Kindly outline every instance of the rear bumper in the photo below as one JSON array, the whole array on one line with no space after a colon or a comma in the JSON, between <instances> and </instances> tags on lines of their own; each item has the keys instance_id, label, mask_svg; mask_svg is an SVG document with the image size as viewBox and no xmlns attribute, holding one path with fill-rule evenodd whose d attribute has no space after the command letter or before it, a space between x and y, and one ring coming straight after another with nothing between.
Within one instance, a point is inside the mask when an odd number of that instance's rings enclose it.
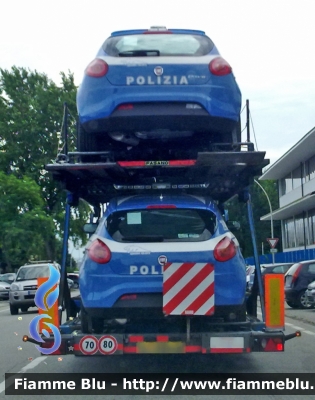
<instances>
[{"instance_id":1,"label":"rear bumper","mask_svg":"<svg viewBox=\"0 0 315 400\"><path fill-rule=\"evenodd\" d=\"M163 295L162 294L163 288L162 275L153 276L143 275L116 275L86 274L82 273L80 283L80 292L83 305L86 310L93 309L101 311L102 309L121 308L149 308L162 310ZM241 275L238 280L234 275L219 275L215 278L214 301L215 307L222 306L239 306L243 304L245 299L245 278L243 282ZM227 286L227 281L234 281L233 291ZM134 298L128 298L128 296L134 296Z\"/></svg>"},{"instance_id":2,"label":"rear bumper","mask_svg":"<svg viewBox=\"0 0 315 400\"><path fill-rule=\"evenodd\" d=\"M216 117L230 119L234 121L238 121L240 117L241 103L242 102L240 90L233 80L225 83L220 79L220 83L213 85L204 85L154 86L150 85L146 86L114 86L108 83L105 77L104 80L85 77L78 91L77 98L77 105L80 122L84 124L89 121L104 119L112 115L119 105L126 104L139 105L158 105L153 113L159 113L158 109L164 105L180 104L186 106L186 104L195 104L200 105L207 114ZM200 111L197 109L188 109L192 113Z\"/></svg>"},{"instance_id":3,"label":"rear bumper","mask_svg":"<svg viewBox=\"0 0 315 400\"><path fill-rule=\"evenodd\" d=\"M9 293L9 299L11 304L17 307L29 306L30 307L35 306L35 293L33 294L29 294L28 291L13 291Z\"/></svg>"},{"instance_id":4,"label":"rear bumper","mask_svg":"<svg viewBox=\"0 0 315 400\"><path fill-rule=\"evenodd\" d=\"M177 354L187 354L191 353L210 354L222 353L231 354L235 354L255 352L283 352L286 337L282 331L272 332L265 332L252 330L253 324L245 323L241 325L229 326L227 331L217 332L193 332L188 336L187 332L177 333L162 333L158 332L146 333L140 331L127 333L110 333L105 335L99 334L94 334L93 336L85 335L76 329L76 334L67 333L62 333L63 327L61 327L62 339L61 345L57 351L51 355L69 354L73 354L77 356L86 356L91 355L95 356L110 355L139 354L164 354L168 353ZM51 347L54 338L45 339L45 347ZM88 352L86 349L86 341L93 341L93 346L88 346ZM71 329L70 325L67 330Z\"/></svg>"},{"instance_id":5,"label":"rear bumper","mask_svg":"<svg viewBox=\"0 0 315 400\"><path fill-rule=\"evenodd\" d=\"M199 109L187 108L185 103L140 103L134 105L132 109L120 110L116 108L111 115L100 118L90 119L84 122L84 118L80 118L84 128L88 133L99 132L118 132L122 131L127 132L164 130L179 131L207 131L217 133L231 132L235 127L237 120L227 117L210 115L204 108Z\"/></svg>"}]
</instances>

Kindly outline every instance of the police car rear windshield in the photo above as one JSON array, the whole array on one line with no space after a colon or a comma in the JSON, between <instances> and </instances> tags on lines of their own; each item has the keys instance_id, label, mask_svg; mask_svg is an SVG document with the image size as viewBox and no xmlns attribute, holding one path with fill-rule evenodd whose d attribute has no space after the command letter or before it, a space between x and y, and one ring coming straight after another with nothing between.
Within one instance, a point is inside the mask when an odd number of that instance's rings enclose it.
<instances>
[{"instance_id":1,"label":"police car rear windshield","mask_svg":"<svg viewBox=\"0 0 315 400\"><path fill-rule=\"evenodd\" d=\"M183 242L204 241L210 239L216 228L217 223L216 216L211 211L205 210L177 209L145 209L147 210L127 211L122 211L111 214L107 219L106 224L109 235L115 240L119 242Z\"/></svg>"},{"instance_id":2,"label":"police car rear windshield","mask_svg":"<svg viewBox=\"0 0 315 400\"><path fill-rule=\"evenodd\" d=\"M214 45L208 36L201 35L179 34L140 34L138 35L133 35L117 36L108 38L103 45L103 49L108 55L116 57L132 57L155 56L202 56L208 54L213 49Z\"/></svg>"}]
</instances>

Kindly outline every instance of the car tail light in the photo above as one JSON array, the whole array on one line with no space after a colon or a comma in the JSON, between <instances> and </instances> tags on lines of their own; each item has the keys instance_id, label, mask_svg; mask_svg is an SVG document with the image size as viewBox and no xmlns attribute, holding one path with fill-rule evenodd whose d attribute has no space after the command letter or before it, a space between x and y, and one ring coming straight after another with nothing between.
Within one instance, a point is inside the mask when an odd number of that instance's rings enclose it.
<instances>
[{"instance_id":1,"label":"car tail light","mask_svg":"<svg viewBox=\"0 0 315 400\"><path fill-rule=\"evenodd\" d=\"M227 61L221 57L217 57L211 61L209 65L209 69L212 74L218 76L224 76L229 74L232 72L232 68L231 67Z\"/></svg>"},{"instance_id":2,"label":"car tail light","mask_svg":"<svg viewBox=\"0 0 315 400\"><path fill-rule=\"evenodd\" d=\"M226 237L225 237L215 246L214 251L214 258L218 261L222 262L227 261L235 256L236 252L236 248L234 243L230 238Z\"/></svg>"},{"instance_id":3,"label":"car tail light","mask_svg":"<svg viewBox=\"0 0 315 400\"><path fill-rule=\"evenodd\" d=\"M108 71L108 64L104 61L100 59L96 58L88 65L85 71L85 74L92 77L101 77L106 75Z\"/></svg>"},{"instance_id":4,"label":"car tail light","mask_svg":"<svg viewBox=\"0 0 315 400\"><path fill-rule=\"evenodd\" d=\"M302 270L302 265L301 263L293 274L291 283L291 287L293 286L299 275L301 268Z\"/></svg>"},{"instance_id":5,"label":"car tail light","mask_svg":"<svg viewBox=\"0 0 315 400\"><path fill-rule=\"evenodd\" d=\"M104 264L109 262L111 258L111 252L107 245L97 238L91 245L89 249L88 250L88 254L90 259L100 264Z\"/></svg>"}]
</instances>

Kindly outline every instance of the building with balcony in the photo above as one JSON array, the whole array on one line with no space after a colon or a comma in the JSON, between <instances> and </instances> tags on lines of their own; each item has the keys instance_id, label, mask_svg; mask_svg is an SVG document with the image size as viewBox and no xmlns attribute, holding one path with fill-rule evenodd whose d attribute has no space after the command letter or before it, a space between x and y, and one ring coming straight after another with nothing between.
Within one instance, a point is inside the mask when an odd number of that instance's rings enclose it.
<instances>
[{"instance_id":1,"label":"building with balcony","mask_svg":"<svg viewBox=\"0 0 315 400\"><path fill-rule=\"evenodd\" d=\"M292 261L298 261L301 259L315 258L315 127L310 131L279 159L263 173L259 180L277 180L279 192L279 209L273 210L272 215L273 220L281 220L282 242L283 252L296 252L297 257L293 257ZM270 213L260 218L264 221L272 219Z\"/></svg>"}]
</instances>

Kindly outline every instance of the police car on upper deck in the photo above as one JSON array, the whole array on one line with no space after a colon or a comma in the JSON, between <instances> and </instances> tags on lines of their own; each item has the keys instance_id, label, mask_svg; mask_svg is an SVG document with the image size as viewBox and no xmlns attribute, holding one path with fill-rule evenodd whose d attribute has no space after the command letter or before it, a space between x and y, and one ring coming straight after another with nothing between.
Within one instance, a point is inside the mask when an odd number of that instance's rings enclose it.
<instances>
[{"instance_id":1,"label":"police car on upper deck","mask_svg":"<svg viewBox=\"0 0 315 400\"><path fill-rule=\"evenodd\" d=\"M102 331L105 320L125 319L127 321L134 321L151 319L157 321L165 320L165 315L175 318L183 318L188 315L203 321L218 320L236 322L245 321L245 300L246 282L245 263L240 251L238 241L228 228L216 204L209 198L185 194L174 195L155 194L151 195L134 195L116 198L110 201L103 217L98 224L87 224L84 231L93 233L87 245L84 258L80 268L81 316L83 332Z\"/></svg>"},{"instance_id":2,"label":"police car on upper deck","mask_svg":"<svg viewBox=\"0 0 315 400\"><path fill-rule=\"evenodd\" d=\"M78 148L80 152L106 150L110 151L121 159L147 155L151 156L150 149L165 150L165 141L169 152L186 149L189 157L194 151L208 150L212 143L228 143L241 141L239 125L241 102L241 94L229 63L222 58L213 42L202 30L167 29L163 27L153 27L147 30L140 29L114 32L103 44L96 57L87 67L77 94L77 105L79 117L78 138Z\"/></svg>"}]
</instances>

